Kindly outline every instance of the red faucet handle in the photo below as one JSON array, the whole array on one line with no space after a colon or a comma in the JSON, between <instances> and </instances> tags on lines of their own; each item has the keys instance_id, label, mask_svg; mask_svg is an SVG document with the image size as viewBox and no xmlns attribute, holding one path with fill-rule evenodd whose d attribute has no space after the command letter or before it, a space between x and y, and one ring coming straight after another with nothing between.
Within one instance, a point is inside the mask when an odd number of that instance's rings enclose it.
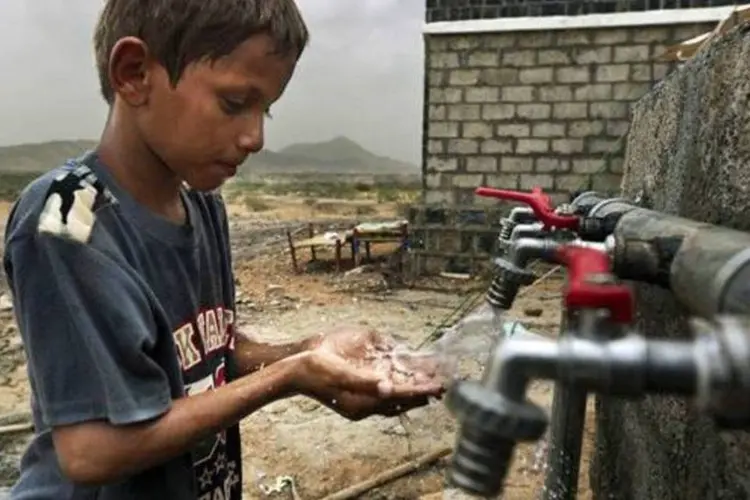
<instances>
[{"instance_id":1,"label":"red faucet handle","mask_svg":"<svg viewBox=\"0 0 750 500\"><path fill-rule=\"evenodd\" d=\"M544 193L540 187L535 187L529 192L506 190L484 187L479 187L474 191L478 196L489 197L510 201L514 201L523 203L527 205L533 210L536 217L541 222L548 228L554 227L562 229L571 229L576 230L579 225L579 218L575 216L563 216L555 213L555 209L549 196Z\"/></svg>"},{"instance_id":2,"label":"red faucet handle","mask_svg":"<svg viewBox=\"0 0 750 500\"><path fill-rule=\"evenodd\" d=\"M568 271L568 282L564 295L565 306L570 309L605 309L609 311L611 320L616 323L623 324L630 324L634 318L634 303L631 288L616 282L611 272L611 259L605 252L595 249L563 244L557 251L556 256L558 262L566 267Z\"/></svg>"}]
</instances>

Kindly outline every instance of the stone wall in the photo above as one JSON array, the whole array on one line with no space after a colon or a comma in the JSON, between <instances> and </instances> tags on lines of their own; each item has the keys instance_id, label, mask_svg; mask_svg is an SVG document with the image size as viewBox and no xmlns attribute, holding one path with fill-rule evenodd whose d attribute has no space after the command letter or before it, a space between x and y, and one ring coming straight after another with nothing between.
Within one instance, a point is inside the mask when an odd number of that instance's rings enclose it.
<instances>
[{"instance_id":1,"label":"stone wall","mask_svg":"<svg viewBox=\"0 0 750 500\"><path fill-rule=\"evenodd\" d=\"M744 230L750 230L750 34L746 28L733 32L709 46L695 59L681 67L643 98L636 106L627 145L623 184L624 195L631 198L640 195L656 210ZM670 398L654 397L639 403L599 400L597 411L597 456L591 476L597 499L682 500L750 499L750 437L745 433L716 433L709 420L696 413L687 401ZM637 329L654 336L685 337L688 331L685 313L666 292L649 286L636 286L638 318Z\"/></svg>"}]
</instances>

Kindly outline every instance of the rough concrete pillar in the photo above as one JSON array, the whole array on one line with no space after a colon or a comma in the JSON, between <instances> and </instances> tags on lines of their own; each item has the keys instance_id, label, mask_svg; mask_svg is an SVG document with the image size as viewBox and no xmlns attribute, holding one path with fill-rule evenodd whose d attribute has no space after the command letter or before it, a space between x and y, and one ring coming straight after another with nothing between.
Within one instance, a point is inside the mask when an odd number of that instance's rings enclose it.
<instances>
[{"instance_id":1,"label":"rough concrete pillar","mask_svg":"<svg viewBox=\"0 0 750 500\"><path fill-rule=\"evenodd\" d=\"M650 208L699 220L750 231L750 28L741 28L716 41L654 88L636 105L628 139L623 178L623 194L632 199L640 196ZM597 406L597 452L591 476L596 499L679 500L750 499L750 436L743 433L716 433L710 420L692 410L690 402L669 398L655 397L636 403L600 399ZM638 315L637 328L650 336L687 337L686 314L668 293L648 286L636 286Z\"/></svg>"}]
</instances>

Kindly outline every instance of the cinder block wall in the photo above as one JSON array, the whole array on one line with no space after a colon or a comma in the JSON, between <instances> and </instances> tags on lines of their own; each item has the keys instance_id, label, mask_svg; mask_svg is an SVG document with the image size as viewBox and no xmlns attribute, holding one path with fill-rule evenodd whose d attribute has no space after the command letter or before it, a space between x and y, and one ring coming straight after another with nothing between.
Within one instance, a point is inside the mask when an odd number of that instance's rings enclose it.
<instances>
[{"instance_id":1,"label":"cinder block wall","mask_svg":"<svg viewBox=\"0 0 750 500\"><path fill-rule=\"evenodd\" d=\"M425 36L425 84L422 167L423 173L423 206L413 212L411 219L413 268L417 273L440 270L475 271L489 262L488 257L496 251L497 220L510 206L473 195L477 185L526 190L539 185L560 203L577 189L592 189L611 193L620 190L624 149L633 104L674 68L673 64L657 60L667 46L713 29L715 22L699 24L519 31L440 34L428 32ZM574 6L576 13L614 12L613 2L591 0L572 2L478 0L469 6L465 0L426 0L428 29L431 23L518 16L569 14ZM727 5L730 0L710 0L705 6ZM630 8L645 8L632 0ZM617 0L618 7L628 2Z\"/></svg>"},{"instance_id":2,"label":"cinder block wall","mask_svg":"<svg viewBox=\"0 0 750 500\"><path fill-rule=\"evenodd\" d=\"M687 39L713 28L713 23L706 25L686 25L671 27L644 27L455 35L428 35L425 40L427 69L426 118L423 170L426 204L474 204L473 187L484 185L513 189L528 189L539 185L560 199L571 191L582 188L610 191L619 189L622 167L622 153L629 122L631 105L671 70L670 64L654 60L668 44Z\"/></svg>"}]
</instances>

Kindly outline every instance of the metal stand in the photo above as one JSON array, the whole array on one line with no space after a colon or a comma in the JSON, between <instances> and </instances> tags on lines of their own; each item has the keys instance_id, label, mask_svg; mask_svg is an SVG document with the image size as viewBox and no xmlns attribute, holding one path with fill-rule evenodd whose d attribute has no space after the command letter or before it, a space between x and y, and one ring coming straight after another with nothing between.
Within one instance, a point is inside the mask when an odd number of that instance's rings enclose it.
<instances>
[{"instance_id":1,"label":"metal stand","mask_svg":"<svg viewBox=\"0 0 750 500\"><path fill-rule=\"evenodd\" d=\"M545 485L541 496L542 500L574 500L577 496L583 438L586 420L586 413L588 393L587 389L570 381L559 380L555 382L550 419L549 436L546 467ZM592 340L606 332L615 332L618 328L609 322L606 317L599 315L597 310L587 310L575 311L565 310L560 330L560 337L575 335Z\"/></svg>"},{"instance_id":2,"label":"metal stand","mask_svg":"<svg viewBox=\"0 0 750 500\"><path fill-rule=\"evenodd\" d=\"M573 384L559 381L554 384L553 398L551 411L544 486L541 496L542 500L575 500L577 493L583 432L585 425L587 393L584 389L577 387ZM560 330L560 337L572 334L576 331L577 322L568 311L565 311ZM567 327L572 326L572 331Z\"/></svg>"}]
</instances>

